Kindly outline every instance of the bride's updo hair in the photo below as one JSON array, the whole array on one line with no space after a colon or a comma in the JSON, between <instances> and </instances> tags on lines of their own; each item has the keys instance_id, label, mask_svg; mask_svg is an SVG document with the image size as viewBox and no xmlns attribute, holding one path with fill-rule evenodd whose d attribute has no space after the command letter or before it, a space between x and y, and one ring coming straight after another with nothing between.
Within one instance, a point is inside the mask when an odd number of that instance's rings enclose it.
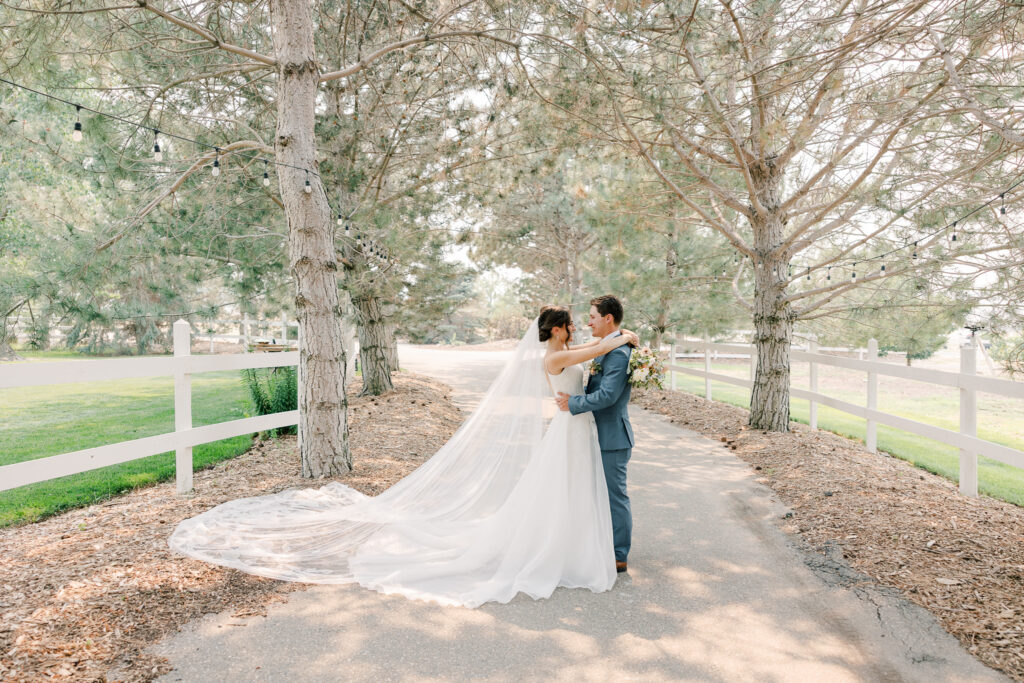
<instances>
[{"instance_id":1,"label":"bride's updo hair","mask_svg":"<svg viewBox=\"0 0 1024 683\"><path fill-rule=\"evenodd\" d=\"M539 342L547 342L552 336L551 332L553 327L564 327L569 335L567 339L571 338L571 333L568 326L572 323L572 318L571 313L568 308L557 306L544 306L541 310L538 318L539 336Z\"/></svg>"}]
</instances>

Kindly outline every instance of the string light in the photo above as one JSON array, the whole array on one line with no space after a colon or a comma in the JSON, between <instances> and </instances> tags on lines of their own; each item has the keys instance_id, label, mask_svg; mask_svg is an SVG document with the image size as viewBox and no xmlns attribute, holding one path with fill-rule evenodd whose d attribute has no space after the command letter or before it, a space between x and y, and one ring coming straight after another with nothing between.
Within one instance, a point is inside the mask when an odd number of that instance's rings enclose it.
<instances>
[{"instance_id":1,"label":"string light","mask_svg":"<svg viewBox=\"0 0 1024 683\"><path fill-rule=\"evenodd\" d=\"M811 278L810 273L811 271L809 267L807 269L806 276L806 280L808 280L808 282Z\"/></svg>"},{"instance_id":2,"label":"string light","mask_svg":"<svg viewBox=\"0 0 1024 683\"><path fill-rule=\"evenodd\" d=\"M831 273L832 266L828 266L826 280L829 281L831 280L831 276L830 271Z\"/></svg>"},{"instance_id":3,"label":"string light","mask_svg":"<svg viewBox=\"0 0 1024 683\"><path fill-rule=\"evenodd\" d=\"M155 134L162 135L165 139L171 138L192 144L200 148L219 150L216 146L191 138L182 135L158 131L145 124L116 115L90 108L82 105L18 83L5 78L0 77L0 82L10 86L76 108L76 122L73 129L72 137L75 142L80 142L83 138L83 128L80 116L80 111L84 110L96 115L114 120L137 129L153 129ZM254 160L261 160L265 163L264 185L269 187L269 177L265 169L269 163L298 170L320 177L319 173L313 170L274 160L269 160L256 153L240 152L232 152L235 155Z\"/></svg>"},{"instance_id":4,"label":"string light","mask_svg":"<svg viewBox=\"0 0 1024 683\"><path fill-rule=\"evenodd\" d=\"M345 224L345 237L348 238L350 237L350 233L351 233L349 224Z\"/></svg>"},{"instance_id":5,"label":"string light","mask_svg":"<svg viewBox=\"0 0 1024 683\"><path fill-rule=\"evenodd\" d=\"M855 261L853 264L853 269L851 272L851 279L852 281L856 281L856 268L857 264Z\"/></svg>"},{"instance_id":6,"label":"string light","mask_svg":"<svg viewBox=\"0 0 1024 683\"><path fill-rule=\"evenodd\" d=\"M82 141L84 132L81 120L81 110L84 109L99 116L103 116L140 129L150 128L141 123L129 120L119 116L92 109L0 77L0 82L70 106L74 106L76 110L76 119L72 133L72 139L76 142ZM213 176L220 176L219 147L180 135L164 133L165 138L173 138L194 144L198 147L207 148L213 147L216 154L211 170ZM995 202L994 198L968 212L952 223L951 242L962 242L956 231L958 223ZM252 159L261 159L265 165L263 180L264 187L269 187L270 183L268 171L270 160L251 153L237 152L235 154ZM1000 202L1000 215L1006 215L1005 195L1024 183L1024 178L1020 178L998 195ZM306 175L305 193L311 193L312 189L309 180L310 169L296 166L274 160L275 166L285 166L298 170L303 170ZM160 147L159 141L160 131L153 129L154 135L153 157L155 161L162 162L163 151ZM907 247L906 243L901 246L863 260L871 261L885 257ZM918 261L918 241L913 241L913 261ZM932 237L949 227L948 225L922 237L923 240ZM762 268L764 263L756 262L756 268ZM829 265L826 280L831 281ZM739 260L738 256L734 256L734 265L738 264ZM789 264L790 277L792 277L792 264ZM780 268L775 268L775 274L780 275ZM884 263L880 272L885 272ZM320 177L315 170L311 172Z\"/></svg>"},{"instance_id":7,"label":"string light","mask_svg":"<svg viewBox=\"0 0 1024 683\"><path fill-rule=\"evenodd\" d=\"M72 138L74 142L81 142L83 138L83 130L80 118L81 105L76 105L76 121L73 128Z\"/></svg>"},{"instance_id":8,"label":"string light","mask_svg":"<svg viewBox=\"0 0 1024 683\"><path fill-rule=\"evenodd\" d=\"M1024 183L1024 177L1021 177L995 197L981 204L960 216L955 220L940 227L912 242L907 242L882 253L860 259L864 261L873 261L882 259L909 247L913 247L911 259L916 263L920 258L918 251L920 239L929 239L951 229L950 242L964 244L965 240L957 231L959 224L989 206L995 204L998 198L1000 205L1000 214L1004 216L1006 212L1005 201L1005 196ZM836 266L843 266L839 262ZM854 266L858 262L853 262Z\"/></svg>"},{"instance_id":9,"label":"string light","mask_svg":"<svg viewBox=\"0 0 1024 683\"><path fill-rule=\"evenodd\" d=\"M884 263L881 264L880 274L884 276L886 272L886 264Z\"/></svg>"},{"instance_id":10,"label":"string light","mask_svg":"<svg viewBox=\"0 0 1024 683\"><path fill-rule=\"evenodd\" d=\"M217 178L220 174L220 162L221 148L201 141L177 134L162 132L158 129L115 115L93 109L20 84L1 77L0 82L11 86L66 105L75 107L76 117L72 132L72 139L76 142L81 142L83 138L83 127L80 113L84 109L96 115L108 118L141 130L152 130L154 135L153 148L152 152L154 161L162 163L165 149L160 143L160 135L190 143L200 148L213 149L215 154L211 169L211 175ZM304 193L312 194L310 173L321 179L321 175L316 171L266 158L254 153L234 152L232 154L264 163L262 183L264 187L270 187L269 164L301 170L305 173ZM383 249L379 249L371 240L364 243L361 232L356 237L359 250L364 251L366 247L370 247L369 256L383 261L387 259ZM345 237L351 237L351 226L345 224ZM343 222L343 216L339 211L337 220L339 227Z\"/></svg>"}]
</instances>

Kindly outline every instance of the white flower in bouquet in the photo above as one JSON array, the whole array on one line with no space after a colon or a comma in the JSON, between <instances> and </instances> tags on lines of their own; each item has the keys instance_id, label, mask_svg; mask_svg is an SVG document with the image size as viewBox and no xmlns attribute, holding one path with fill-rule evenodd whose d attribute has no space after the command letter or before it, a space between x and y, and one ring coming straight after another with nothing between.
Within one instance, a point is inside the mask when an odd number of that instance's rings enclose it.
<instances>
[{"instance_id":1,"label":"white flower in bouquet","mask_svg":"<svg viewBox=\"0 0 1024 683\"><path fill-rule=\"evenodd\" d=\"M630 377L630 385L639 388L663 388L663 380L665 373L664 361L648 346L633 350L630 359L629 367Z\"/></svg>"}]
</instances>

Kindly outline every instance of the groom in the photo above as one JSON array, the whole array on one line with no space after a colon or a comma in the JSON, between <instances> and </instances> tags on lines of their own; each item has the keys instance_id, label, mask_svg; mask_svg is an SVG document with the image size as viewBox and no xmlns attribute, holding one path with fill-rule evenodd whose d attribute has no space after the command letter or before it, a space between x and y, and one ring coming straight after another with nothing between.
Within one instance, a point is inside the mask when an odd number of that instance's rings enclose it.
<instances>
[{"instance_id":1,"label":"groom","mask_svg":"<svg viewBox=\"0 0 1024 683\"><path fill-rule=\"evenodd\" d=\"M575 414L592 411L596 423L604 471L608 489L613 529L613 540L617 572L627 571L627 558L631 543L632 518L626 482L626 470L634 440L627 409L631 394L628 379L628 372L631 349L629 345L623 345L604 355L594 359L585 394L571 397L559 391L556 400L560 409ZM623 313L622 303L613 295L604 295L591 300L589 326L597 337L619 336Z\"/></svg>"}]
</instances>

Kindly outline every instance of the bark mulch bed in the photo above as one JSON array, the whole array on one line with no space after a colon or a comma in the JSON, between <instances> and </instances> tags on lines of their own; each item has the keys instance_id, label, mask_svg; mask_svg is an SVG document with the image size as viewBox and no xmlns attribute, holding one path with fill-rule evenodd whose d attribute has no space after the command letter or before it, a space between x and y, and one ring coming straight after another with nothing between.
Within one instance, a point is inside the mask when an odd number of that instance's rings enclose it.
<instances>
[{"instance_id":1,"label":"bark mulch bed","mask_svg":"<svg viewBox=\"0 0 1024 683\"><path fill-rule=\"evenodd\" d=\"M203 614L232 610L237 617L263 614L267 606L302 586L247 575L173 554L167 546L167 538L178 522L228 500L295 487L319 486L326 482L300 478L295 436L256 442L249 452L194 475L195 495L177 497L173 481L128 493L106 502L62 514L40 522L0 530L0 677L4 682L53 679L147 681L171 670L164 660L143 652L148 646ZM374 496L413 470L447 441L463 420L459 410L451 403L449 388L425 377L403 372L395 374L395 390L380 397L350 397L350 434L355 470L336 479Z\"/></svg>"},{"instance_id":2,"label":"bark mulch bed","mask_svg":"<svg viewBox=\"0 0 1024 683\"><path fill-rule=\"evenodd\" d=\"M979 661L1024 682L1024 508L987 497L970 498L960 495L955 484L887 454L870 454L858 443L827 432L814 432L799 424L789 434L767 433L747 427L748 411L681 392L636 391L633 403L670 417L672 421L715 439L745 461L793 512L779 522L787 533L800 537L810 547L827 556L839 549L848 564L881 584L899 589L907 599L929 610Z\"/></svg>"}]
</instances>

